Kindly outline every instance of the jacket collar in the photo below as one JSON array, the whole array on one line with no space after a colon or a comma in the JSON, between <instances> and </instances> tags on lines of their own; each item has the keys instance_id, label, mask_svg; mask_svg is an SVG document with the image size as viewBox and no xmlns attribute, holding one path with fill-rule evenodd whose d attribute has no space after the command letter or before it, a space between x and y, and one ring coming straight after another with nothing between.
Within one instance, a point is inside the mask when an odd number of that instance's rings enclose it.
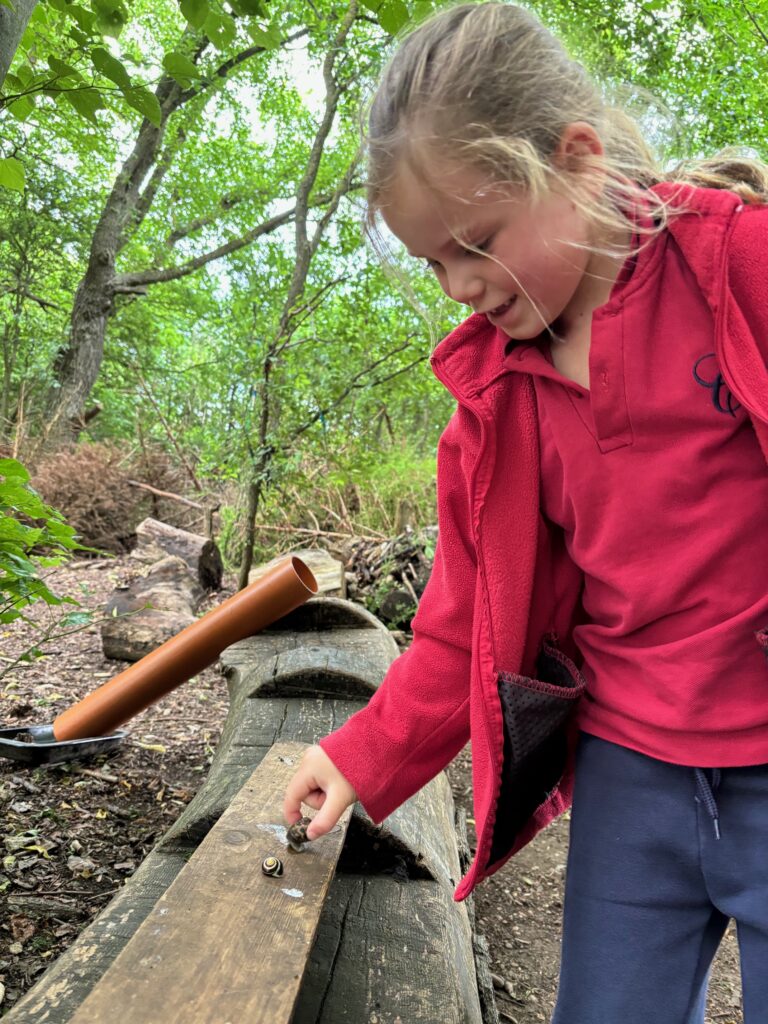
<instances>
[{"instance_id":1,"label":"jacket collar","mask_svg":"<svg viewBox=\"0 0 768 1024\"><path fill-rule=\"evenodd\" d=\"M509 338L490 324L485 314L475 313L466 319L441 341L432 354L431 365L434 373L459 402L469 403L493 381L506 372L503 363L506 348L509 344Z\"/></svg>"},{"instance_id":2,"label":"jacket collar","mask_svg":"<svg viewBox=\"0 0 768 1024\"><path fill-rule=\"evenodd\" d=\"M670 217L668 229L680 247L713 311L718 309L722 289L728 228L734 215L742 206L740 198L733 193L717 189L704 189L681 183L665 182L654 186L652 190L674 211ZM509 339L489 322L484 314L473 314L456 327L436 348L431 358L432 371L458 401L468 404L495 380L507 372L503 364ZM701 225L705 215L706 227Z\"/></svg>"},{"instance_id":3,"label":"jacket collar","mask_svg":"<svg viewBox=\"0 0 768 1024\"><path fill-rule=\"evenodd\" d=\"M727 244L734 217L743 207L743 202L735 193L720 189L707 189L674 182L664 182L653 187L653 191L665 201L672 211L667 228L682 252L712 310L717 312L722 298Z\"/></svg>"}]
</instances>

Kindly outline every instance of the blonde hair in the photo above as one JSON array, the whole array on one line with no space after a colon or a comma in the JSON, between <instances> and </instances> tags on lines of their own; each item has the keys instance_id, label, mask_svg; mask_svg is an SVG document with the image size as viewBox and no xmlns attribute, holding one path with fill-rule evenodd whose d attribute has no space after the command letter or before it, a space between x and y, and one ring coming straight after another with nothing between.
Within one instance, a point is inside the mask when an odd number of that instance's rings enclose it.
<instances>
[{"instance_id":1,"label":"blonde hair","mask_svg":"<svg viewBox=\"0 0 768 1024\"><path fill-rule=\"evenodd\" d=\"M383 197L403 158L428 183L439 189L441 166L470 166L488 175L490 181L521 188L534 199L548 190L555 179L607 237L626 232L627 214L641 199L649 213L647 234L661 230L676 207L647 189L664 180L733 190L749 203L768 199L768 166L729 150L708 160L683 164L666 174L660 170L633 117L607 102L583 66L569 56L562 44L528 11L507 3L462 4L436 14L406 37L385 69L370 108L368 123L368 224L372 229ZM588 176L555 169L552 162L566 125L584 121L594 127L604 147L604 156L588 158L605 178L601 192L580 187Z\"/></svg>"}]
</instances>

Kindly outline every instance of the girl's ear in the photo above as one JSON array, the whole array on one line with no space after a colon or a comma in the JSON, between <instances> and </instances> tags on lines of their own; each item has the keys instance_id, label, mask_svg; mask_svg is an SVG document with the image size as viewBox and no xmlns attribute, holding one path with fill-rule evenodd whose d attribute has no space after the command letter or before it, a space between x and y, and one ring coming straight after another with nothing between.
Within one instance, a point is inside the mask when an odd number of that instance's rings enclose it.
<instances>
[{"instance_id":1,"label":"girl's ear","mask_svg":"<svg viewBox=\"0 0 768 1024\"><path fill-rule=\"evenodd\" d=\"M553 165L558 169L573 173L588 169L593 171L602 164L600 159L604 154L604 148L601 140L595 128L587 122L579 121L567 124L563 130L558 144L553 155Z\"/></svg>"}]
</instances>

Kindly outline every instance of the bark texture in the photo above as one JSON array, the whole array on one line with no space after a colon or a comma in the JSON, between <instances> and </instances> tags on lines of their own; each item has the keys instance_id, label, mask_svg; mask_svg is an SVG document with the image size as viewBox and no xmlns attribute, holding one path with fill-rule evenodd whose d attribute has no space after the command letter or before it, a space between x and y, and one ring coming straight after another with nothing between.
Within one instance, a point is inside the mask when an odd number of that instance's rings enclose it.
<instances>
[{"instance_id":1,"label":"bark texture","mask_svg":"<svg viewBox=\"0 0 768 1024\"><path fill-rule=\"evenodd\" d=\"M0 6L0 86L2 86L27 25L38 0L14 0L13 8Z\"/></svg>"}]
</instances>

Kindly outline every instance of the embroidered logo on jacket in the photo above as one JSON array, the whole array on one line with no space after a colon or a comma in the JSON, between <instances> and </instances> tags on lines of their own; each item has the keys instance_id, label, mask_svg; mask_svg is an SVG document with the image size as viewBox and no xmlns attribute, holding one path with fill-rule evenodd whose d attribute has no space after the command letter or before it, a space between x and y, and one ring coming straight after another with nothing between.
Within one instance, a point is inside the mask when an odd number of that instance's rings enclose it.
<instances>
[{"instance_id":1,"label":"embroidered logo on jacket","mask_svg":"<svg viewBox=\"0 0 768 1024\"><path fill-rule=\"evenodd\" d=\"M722 375L718 369L715 353L708 353L698 359L694 365L693 374L695 381L712 392L712 400L714 407L718 412L735 417L736 410L741 407L728 388Z\"/></svg>"}]
</instances>

